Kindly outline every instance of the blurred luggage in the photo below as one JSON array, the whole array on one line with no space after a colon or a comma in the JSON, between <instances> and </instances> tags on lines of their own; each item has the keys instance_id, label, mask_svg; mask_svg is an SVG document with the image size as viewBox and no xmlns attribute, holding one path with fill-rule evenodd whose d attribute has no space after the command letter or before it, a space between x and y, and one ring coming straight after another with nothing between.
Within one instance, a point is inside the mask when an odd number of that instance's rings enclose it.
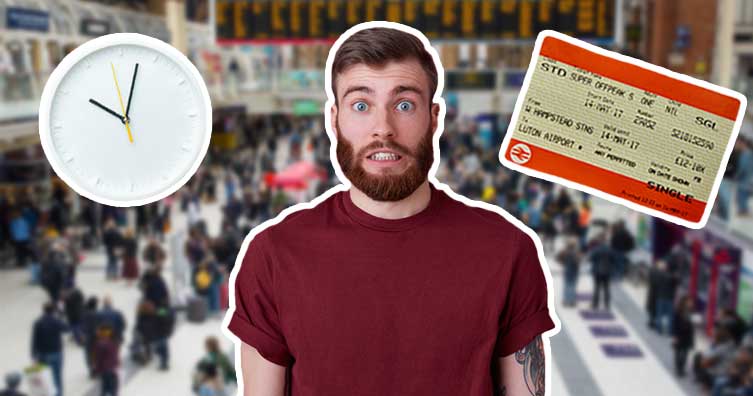
<instances>
[{"instance_id":1,"label":"blurred luggage","mask_svg":"<svg viewBox=\"0 0 753 396\"><path fill-rule=\"evenodd\" d=\"M201 297L193 297L188 300L187 311L187 321L195 323L201 323L205 321L207 317L208 313L208 304L205 298Z\"/></svg>"}]
</instances>

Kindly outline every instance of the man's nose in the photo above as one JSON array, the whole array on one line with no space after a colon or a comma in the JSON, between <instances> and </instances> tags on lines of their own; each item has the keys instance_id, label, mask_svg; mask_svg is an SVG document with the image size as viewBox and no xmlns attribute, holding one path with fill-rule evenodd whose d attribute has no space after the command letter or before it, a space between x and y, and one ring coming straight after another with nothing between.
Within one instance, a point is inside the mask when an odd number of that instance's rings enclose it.
<instances>
[{"instance_id":1,"label":"man's nose","mask_svg":"<svg viewBox=\"0 0 753 396\"><path fill-rule=\"evenodd\" d=\"M395 138L395 128L391 113L388 109L381 109L376 112L375 117L374 123L372 127L372 137L384 139L389 138Z\"/></svg>"}]
</instances>

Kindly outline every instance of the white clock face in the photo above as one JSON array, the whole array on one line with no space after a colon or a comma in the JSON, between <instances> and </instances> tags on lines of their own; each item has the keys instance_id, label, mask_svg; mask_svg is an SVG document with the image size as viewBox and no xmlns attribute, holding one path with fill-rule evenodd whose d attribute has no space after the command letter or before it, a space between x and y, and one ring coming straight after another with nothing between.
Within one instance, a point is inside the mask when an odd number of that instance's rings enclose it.
<instances>
[{"instance_id":1,"label":"white clock face","mask_svg":"<svg viewBox=\"0 0 753 396\"><path fill-rule=\"evenodd\" d=\"M54 71L45 87L40 107L40 137L45 152L56 173L78 193L101 203L116 206L142 205L165 197L181 187L194 173L205 156L211 133L211 105L206 87L197 70L179 51L159 40L133 33L117 33L91 40L70 53Z\"/></svg>"}]
</instances>

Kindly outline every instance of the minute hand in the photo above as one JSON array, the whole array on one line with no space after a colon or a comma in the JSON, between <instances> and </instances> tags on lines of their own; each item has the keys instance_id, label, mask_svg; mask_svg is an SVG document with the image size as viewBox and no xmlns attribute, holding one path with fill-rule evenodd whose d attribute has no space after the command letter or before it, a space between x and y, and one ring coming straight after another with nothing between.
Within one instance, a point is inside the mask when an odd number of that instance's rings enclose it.
<instances>
[{"instance_id":1,"label":"minute hand","mask_svg":"<svg viewBox=\"0 0 753 396\"><path fill-rule=\"evenodd\" d=\"M132 77L132 81L130 87L125 117L127 120L129 117L129 112L135 83L136 76L138 71L139 64L137 63L136 62L134 72Z\"/></svg>"}]
</instances>

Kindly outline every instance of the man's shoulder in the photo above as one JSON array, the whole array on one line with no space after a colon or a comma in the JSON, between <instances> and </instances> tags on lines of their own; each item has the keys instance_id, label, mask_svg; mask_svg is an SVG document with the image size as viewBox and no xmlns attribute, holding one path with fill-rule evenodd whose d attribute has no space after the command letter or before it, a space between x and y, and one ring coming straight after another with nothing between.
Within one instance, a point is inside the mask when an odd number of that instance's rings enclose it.
<instances>
[{"instance_id":1,"label":"man's shoulder","mask_svg":"<svg viewBox=\"0 0 753 396\"><path fill-rule=\"evenodd\" d=\"M493 232L508 238L513 235L518 238L527 233L521 228L526 226L502 208L485 202L471 199L448 190L444 192L448 203L445 207L444 213L442 214L450 225L455 226L459 225L464 228L468 228L484 232Z\"/></svg>"}]
</instances>

